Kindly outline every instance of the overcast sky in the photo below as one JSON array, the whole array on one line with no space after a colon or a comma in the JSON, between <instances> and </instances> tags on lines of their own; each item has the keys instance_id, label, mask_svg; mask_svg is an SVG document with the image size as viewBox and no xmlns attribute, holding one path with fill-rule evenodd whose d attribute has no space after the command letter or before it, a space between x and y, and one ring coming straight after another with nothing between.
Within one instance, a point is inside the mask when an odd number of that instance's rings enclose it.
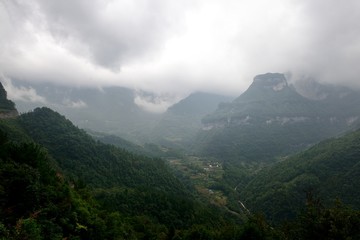
<instances>
[{"instance_id":1,"label":"overcast sky","mask_svg":"<svg viewBox=\"0 0 360 240\"><path fill-rule=\"evenodd\" d=\"M115 85L168 94L184 94L194 91L207 91L227 94L238 95L247 88L256 74L271 72L291 72L296 77L306 75L314 77L323 82L338 83L350 86L360 87L360 0L354 0L192 0L0 0L0 74L8 79L19 79L31 82L48 81L65 85L98 87Z\"/></svg>"}]
</instances>

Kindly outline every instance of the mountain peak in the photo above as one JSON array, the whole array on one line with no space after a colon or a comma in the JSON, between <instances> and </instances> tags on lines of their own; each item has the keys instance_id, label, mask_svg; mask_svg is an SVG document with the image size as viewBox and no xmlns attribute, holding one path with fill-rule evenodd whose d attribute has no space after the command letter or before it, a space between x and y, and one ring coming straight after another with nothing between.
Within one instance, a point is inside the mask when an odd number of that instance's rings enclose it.
<instances>
[{"instance_id":1,"label":"mountain peak","mask_svg":"<svg viewBox=\"0 0 360 240\"><path fill-rule=\"evenodd\" d=\"M290 88L284 75L280 73L265 73L267 74L262 74L255 76L252 83L247 90L236 99L235 102L243 102L265 100L278 101L282 101L285 99L296 99L303 98L296 91Z\"/></svg>"},{"instance_id":2,"label":"mountain peak","mask_svg":"<svg viewBox=\"0 0 360 240\"><path fill-rule=\"evenodd\" d=\"M268 89L271 89L275 91L280 91L284 89L284 88L288 86L288 84L284 75L280 73L265 73L267 74L263 74L255 76L252 85L249 87L260 87Z\"/></svg>"}]
</instances>

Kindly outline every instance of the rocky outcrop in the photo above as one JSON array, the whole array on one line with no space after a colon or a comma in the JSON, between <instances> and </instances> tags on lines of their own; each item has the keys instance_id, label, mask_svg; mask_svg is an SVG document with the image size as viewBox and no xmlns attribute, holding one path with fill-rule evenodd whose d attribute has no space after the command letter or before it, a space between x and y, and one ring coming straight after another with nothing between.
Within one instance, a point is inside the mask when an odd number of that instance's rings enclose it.
<instances>
[{"instance_id":1,"label":"rocky outcrop","mask_svg":"<svg viewBox=\"0 0 360 240\"><path fill-rule=\"evenodd\" d=\"M268 89L270 89L274 91L280 91L287 87L288 85L287 81L284 75L279 73L265 73L267 74L256 75L251 86L250 87L250 88L257 87Z\"/></svg>"},{"instance_id":2,"label":"rocky outcrop","mask_svg":"<svg viewBox=\"0 0 360 240\"><path fill-rule=\"evenodd\" d=\"M329 92L323 91L327 97L316 100L307 98L299 94L293 87L289 86L284 75L279 73L266 73L255 77L248 89L231 103L220 104L217 110L202 119L202 131L198 133L199 151L203 154L211 154L220 159L232 161L268 161L273 156L281 156L307 147L321 140L338 135L344 132L360 127L360 94L350 91L338 90ZM252 152L248 149L257 149ZM350 92L346 95L341 94Z\"/></svg>"},{"instance_id":3,"label":"rocky outcrop","mask_svg":"<svg viewBox=\"0 0 360 240\"><path fill-rule=\"evenodd\" d=\"M0 119L11 118L17 117L19 115L14 103L10 100L7 99L7 93L2 84L0 82Z\"/></svg>"},{"instance_id":4,"label":"rocky outcrop","mask_svg":"<svg viewBox=\"0 0 360 240\"><path fill-rule=\"evenodd\" d=\"M14 118L18 116L19 114L17 110L15 109L16 110L0 111L0 119L5 119Z\"/></svg>"}]
</instances>

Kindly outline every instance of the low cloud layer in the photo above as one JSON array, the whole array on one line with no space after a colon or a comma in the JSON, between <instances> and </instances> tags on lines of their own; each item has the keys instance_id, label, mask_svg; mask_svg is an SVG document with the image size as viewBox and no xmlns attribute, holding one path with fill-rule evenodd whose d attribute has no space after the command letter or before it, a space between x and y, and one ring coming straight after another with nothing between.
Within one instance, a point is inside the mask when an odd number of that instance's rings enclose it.
<instances>
[{"instance_id":1,"label":"low cloud layer","mask_svg":"<svg viewBox=\"0 0 360 240\"><path fill-rule=\"evenodd\" d=\"M9 78L0 75L0 80L7 92L7 94L8 98L13 100L16 101L26 102L35 103L47 104L47 101L45 97L38 95L35 89L31 87L18 87L13 85L11 80Z\"/></svg>"},{"instance_id":2,"label":"low cloud layer","mask_svg":"<svg viewBox=\"0 0 360 240\"><path fill-rule=\"evenodd\" d=\"M10 78L39 82L43 81L52 82L62 85L99 87L116 85L160 93L172 93L185 94L195 91L207 91L237 95L246 89L254 75L267 72L291 72L294 78L310 76L322 82L339 84L360 88L360 70L358 66L360 59L360 1L350 0L343 2L335 0L295 0L285 1L279 0L269 1L263 0L227 1L207 0L179 1L167 0L141 1L121 0L117 1L95 0L91 4L86 0L62 1L34 0L0 0L0 73Z\"/></svg>"},{"instance_id":3,"label":"low cloud layer","mask_svg":"<svg viewBox=\"0 0 360 240\"><path fill-rule=\"evenodd\" d=\"M70 99L67 98L63 100L63 104L65 107L78 109L82 108L86 108L87 106L87 104L83 101L81 100L73 101Z\"/></svg>"}]
</instances>

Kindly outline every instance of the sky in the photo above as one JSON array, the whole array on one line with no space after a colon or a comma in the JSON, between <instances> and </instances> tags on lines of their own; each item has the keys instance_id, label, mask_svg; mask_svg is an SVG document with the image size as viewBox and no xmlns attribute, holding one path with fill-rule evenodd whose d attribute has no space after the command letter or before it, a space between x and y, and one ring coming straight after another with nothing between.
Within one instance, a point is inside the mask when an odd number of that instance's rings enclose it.
<instances>
[{"instance_id":1,"label":"sky","mask_svg":"<svg viewBox=\"0 0 360 240\"><path fill-rule=\"evenodd\" d=\"M9 81L16 79L32 83L51 82L60 85L79 87L92 87L121 86L168 96L178 96L197 91L203 91L237 96L251 84L254 75L270 72L291 73L292 78L312 77L321 82L337 84L360 88L360 0L271 0L92 0L0 0L0 75Z\"/></svg>"}]
</instances>

